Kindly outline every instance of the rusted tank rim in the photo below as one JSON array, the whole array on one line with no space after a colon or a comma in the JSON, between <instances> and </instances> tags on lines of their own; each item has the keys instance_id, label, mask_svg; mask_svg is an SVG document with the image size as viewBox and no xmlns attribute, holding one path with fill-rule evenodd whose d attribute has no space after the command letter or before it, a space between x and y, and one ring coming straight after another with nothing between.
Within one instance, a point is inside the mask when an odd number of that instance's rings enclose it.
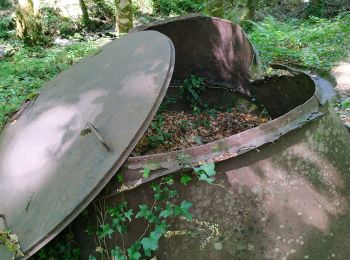
<instances>
[{"instance_id":1,"label":"rusted tank rim","mask_svg":"<svg viewBox=\"0 0 350 260\"><path fill-rule=\"evenodd\" d=\"M124 191L129 190L160 177L177 172L186 168L181 158L187 158L186 165L196 165L207 162L221 162L248 152L254 149L258 151L261 146L268 143L272 143L277 140L282 136L311 122L319 118L328 113L328 109L324 106L335 94L331 84L327 81L316 75L300 70L295 69L282 65L274 65L273 68L284 69L294 74L303 74L309 77L313 82L315 89L314 94L305 103L298 106L287 113L271 121L256 127L216 141L182 150L145 156L129 157L123 166L124 172L125 182L118 190L106 195L109 197L114 196ZM151 174L148 178L144 178L139 171L148 165L156 165Z\"/></svg>"}]
</instances>

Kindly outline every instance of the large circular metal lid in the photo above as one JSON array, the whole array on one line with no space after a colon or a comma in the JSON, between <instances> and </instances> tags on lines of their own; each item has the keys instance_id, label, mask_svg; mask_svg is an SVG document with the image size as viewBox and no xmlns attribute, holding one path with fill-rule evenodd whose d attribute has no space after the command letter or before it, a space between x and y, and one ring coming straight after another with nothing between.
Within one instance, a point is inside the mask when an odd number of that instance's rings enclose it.
<instances>
[{"instance_id":1,"label":"large circular metal lid","mask_svg":"<svg viewBox=\"0 0 350 260\"><path fill-rule=\"evenodd\" d=\"M32 106L26 109L20 118L6 129L0 139L0 217L4 216L0 222L18 236L22 251L28 256L38 250L74 219L101 190L108 182L122 164L139 140L154 116L166 92L174 68L174 48L172 43L166 36L154 31L136 33L114 41L104 46L95 54L84 59L49 82L41 89L41 93ZM0 259L5 259L4 254L0 245Z\"/></svg>"}]
</instances>

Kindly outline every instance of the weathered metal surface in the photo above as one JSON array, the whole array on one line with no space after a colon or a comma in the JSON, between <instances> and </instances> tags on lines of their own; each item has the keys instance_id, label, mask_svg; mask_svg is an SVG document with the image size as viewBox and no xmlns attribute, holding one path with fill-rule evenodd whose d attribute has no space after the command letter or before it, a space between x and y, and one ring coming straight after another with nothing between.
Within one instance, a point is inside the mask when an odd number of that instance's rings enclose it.
<instances>
[{"instance_id":1,"label":"weathered metal surface","mask_svg":"<svg viewBox=\"0 0 350 260\"><path fill-rule=\"evenodd\" d=\"M103 47L93 55L84 59L45 85L36 101L24 111L20 118L7 127L0 140L0 213L5 216L8 228L18 236L21 247L27 258L50 240L78 215L108 182L122 164L137 143L155 114L165 94L172 75L174 63L174 46L167 37L157 32L148 31L134 34L111 42ZM0 246L0 259L7 259L7 253Z\"/></svg>"},{"instance_id":2,"label":"weathered metal surface","mask_svg":"<svg viewBox=\"0 0 350 260\"><path fill-rule=\"evenodd\" d=\"M239 25L233 24L227 20L199 15L192 15L170 19L141 26L133 29L133 31L150 30L158 31L168 36L174 44L176 52L176 62L172 81L181 81L187 78L192 74L206 79L209 81L218 82L230 85L236 90L244 94L249 94L249 72L254 60L254 51L244 32Z\"/></svg>"},{"instance_id":3,"label":"weathered metal surface","mask_svg":"<svg viewBox=\"0 0 350 260\"><path fill-rule=\"evenodd\" d=\"M348 189L350 184L349 171L349 137L334 115L329 113L324 117L313 121L309 124L282 137L273 144L267 144L259 149L217 164L217 176L216 183L225 187L213 186L197 182L185 187L177 185L180 195L179 201L186 199L193 203L192 213L195 221L189 222L179 220L171 227L172 231L193 231L186 234L162 239L157 259L305 259L348 259L350 255L349 244L350 240L349 195ZM125 199L136 205L148 200L151 195L150 188L145 185L134 191L125 194ZM137 237L137 233L132 228L130 236ZM107 206L118 198L107 200Z\"/></svg>"},{"instance_id":4,"label":"weathered metal surface","mask_svg":"<svg viewBox=\"0 0 350 260\"><path fill-rule=\"evenodd\" d=\"M219 162L243 154L259 147L267 143L273 143L282 136L296 129L303 127L315 119L323 117L328 113L327 109L322 108L315 93L325 93L324 88L328 89L328 85L317 84L324 81L315 81L312 76L296 70L292 69L295 75L290 77L282 76L271 77L251 83L252 92L255 96L271 114L278 117L270 122L229 137L203 145L194 147L179 151L145 156L129 157L123 166L125 177L125 182L122 188L123 191L134 188L149 181L178 171L183 169L183 163L177 159L179 154L185 154L189 156L187 163L195 166L199 162ZM148 179L143 178L141 172L145 165L151 164L157 162L158 167ZM229 95L222 92L222 90L217 90L217 95ZM110 196L119 192L115 190ZM281 111L286 112L283 115L279 110L279 106ZM272 98L268 98L270 92ZM210 96L214 96L212 92Z\"/></svg>"},{"instance_id":5,"label":"weathered metal surface","mask_svg":"<svg viewBox=\"0 0 350 260\"><path fill-rule=\"evenodd\" d=\"M350 241L350 195L348 191L350 182L350 136L330 106L329 101L334 94L327 81L301 71L290 69L284 66L279 68L290 70L295 76L272 77L245 85L242 92L240 77L234 76L230 79L221 76L219 67L226 68L227 59L217 59L219 63L204 61L208 74L202 72L202 64L193 62L200 53L192 52L199 43L198 39L203 40L207 53L216 53L218 44L212 44L187 21L181 18L176 20L145 27L161 31L174 40L176 49L187 55L175 68L176 73L173 81L182 79L192 73L206 78L207 82L214 77L216 81L248 95L252 95L265 106L274 119L266 124L214 142L176 152L129 158L124 164L122 171L125 179L123 185L112 181L88 209L90 225L96 223L96 209L93 205L105 205L98 214L103 214L105 209L123 200L128 201L130 207L137 211L138 205L144 203L151 204L153 196L149 183L158 182L161 176L174 175L176 188L179 192L179 201L186 199L193 203L192 212L194 219L191 223L180 219L174 221L171 230L173 235L162 239L156 255L157 259L326 259L334 258L346 259L350 257L349 245ZM216 180L217 185L210 185L196 180L187 186L179 185L178 173L190 170L183 167L187 164L196 165L205 162L215 162L217 171ZM94 251L96 245L84 234L88 219L80 217L74 223L75 234L82 247L83 258ZM145 222L135 221L124 237L125 246L129 246L138 239L145 228ZM214 22L222 23L222 20L199 17L188 18L200 27L206 24L214 35L218 32L210 29ZM158 169L153 170L149 178L144 178L140 172L148 164L158 165ZM185 30L188 25L187 31L193 33L196 44L191 43L192 34L179 37L177 29ZM221 38L220 46L230 46L230 38ZM118 238L113 237L107 244L108 248L113 249ZM229 80L240 82L235 85ZM179 158L187 158L185 162Z\"/></svg>"},{"instance_id":6,"label":"weathered metal surface","mask_svg":"<svg viewBox=\"0 0 350 260\"><path fill-rule=\"evenodd\" d=\"M350 195L349 191L350 179L350 136L327 101L330 97L322 96L328 86L310 76L299 71L300 77L294 77L298 84L287 80L284 88L288 94L290 84L299 91L299 97L295 99L294 108L291 104L291 97L280 88L277 96L270 100L258 95L266 106L277 98L285 100L291 110L268 123L215 142L176 152L129 158L123 166L125 181L122 187L113 181L95 201L95 205L103 203L107 208L122 200L128 201L129 205L136 210L139 204L151 202L152 192L149 186L150 181L158 181L160 176L174 174L180 201L185 199L193 203L192 214L194 219L191 223L180 219L173 222L171 229L175 235L162 239L156 255L157 259L324 259L332 258L345 259L350 258L350 250L348 246L350 242ZM205 162L216 162L216 185L210 185L196 180L187 186L179 185L178 173L188 171L179 159L179 154L188 155L186 163L194 165ZM81 216L74 224L78 240L83 242L83 257L94 250L94 245L83 233L87 220ZM124 238L127 246L140 237L140 231L145 229L145 223L135 222ZM149 178L143 178L140 171L144 166L156 162L160 169L153 170ZM276 77L265 80L263 88L268 92L275 92ZM96 222L95 208L89 206L89 224ZM115 245L111 240L108 246L112 249ZM309 88L314 91L302 91ZM324 100L323 106L319 100Z\"/></svg>"}]
</instances>

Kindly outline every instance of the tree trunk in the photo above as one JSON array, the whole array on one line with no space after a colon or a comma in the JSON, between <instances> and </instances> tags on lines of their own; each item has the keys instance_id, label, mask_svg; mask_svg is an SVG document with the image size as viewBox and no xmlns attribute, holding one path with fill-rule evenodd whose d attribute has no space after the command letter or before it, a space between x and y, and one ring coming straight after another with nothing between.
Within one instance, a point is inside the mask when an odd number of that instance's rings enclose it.
<instances>
[{"instance_id":1,"label":"tree trunk","mask_svg":"<svg viewBox=\"0 0 350 260\"><path fill-rule=\"evenodd\" d=\"M116 12L116 31L118 34L123 33L127 33L133 26L132 4L132 0L115 0Z\"/></svg>"},{"instance_id":2,"label":"tree trunk","mask_svg":"<svg viewBox=\"0 0 350 260\"><path fill-rule=\"evenodd\" d=\"M82 20L83 24L85 27L89 27L90 25L90 21L88 12L87 7L84 1L85 0L79 0L79 2L82 12Z\"/></svg>"},{"instance_id":3,"label":"tree trunk","mask_svg":"<svg viewBox=\"0 0 350 260\"><path fill-rule=\"evenodd\" d=\"M41 19L39 12L39 7L33 3L33 0L19 0L15 1L16 7L16 15L15 19L16 23L16 30L17 36L21 39L27 44L32 46L46 42L45 37L43 34Z\"/></svg>"},{"instance_id":4,"label":"tree trunk","mask_svg":"<svg viewBox=\"0 0 350 260\"><path fill-rule=\"evenodd\" d=\"M252 21L254 20L255 12L258 2L258 0L247 0L246 4L245 9L241 17L241 23L247 20L251 20Z\"/></svg>"}]
</instances>

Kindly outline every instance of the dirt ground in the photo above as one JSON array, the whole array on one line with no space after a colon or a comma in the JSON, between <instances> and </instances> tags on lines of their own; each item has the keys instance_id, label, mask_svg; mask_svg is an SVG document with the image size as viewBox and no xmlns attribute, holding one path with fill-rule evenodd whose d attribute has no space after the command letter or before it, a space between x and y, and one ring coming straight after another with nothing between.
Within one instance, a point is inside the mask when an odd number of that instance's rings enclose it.
<instances>
[{"instance_id":1,"label":"dirt ground","mask_svg":"<svg viewBox=\"0 0 350 260\"><path fill-rule=\"evenodd\" d=\"M332 73L332 75L336 78L337 84L336 89L339 93L342 101L348 98L350 98L350 54L349 57L346 61L340 62L337 66L333 68ZM336 108L336 109L341 119L344 123L346 125L350 128L350 108L345 109L340 107Z\"/></svg>"}]
</instances>

